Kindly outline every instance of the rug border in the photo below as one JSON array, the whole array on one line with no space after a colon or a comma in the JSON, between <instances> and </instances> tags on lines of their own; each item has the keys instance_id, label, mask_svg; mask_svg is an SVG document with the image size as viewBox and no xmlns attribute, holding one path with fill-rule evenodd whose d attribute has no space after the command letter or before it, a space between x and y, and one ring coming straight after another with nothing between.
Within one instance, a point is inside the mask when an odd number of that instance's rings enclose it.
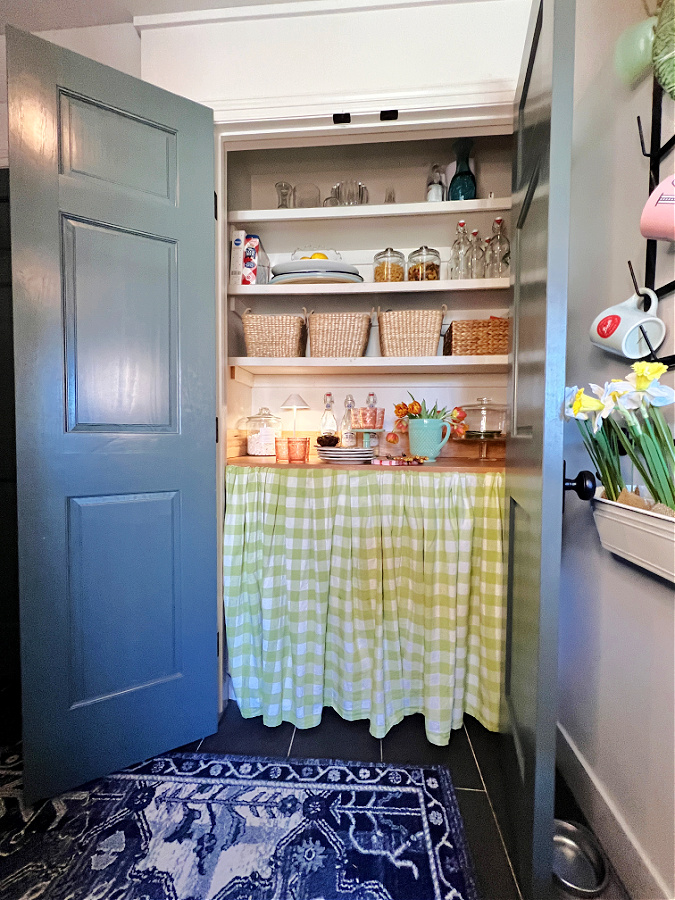
<instances>
[{"instance_id":1,"label":"rug border","mask_svg":"<svg viewBox=\"0 0 675 900\"><path fill-rule=\"evenodd\" d=\"M468 894L466 900L484 900L480 890L473 860L468 844L464 823L459 807L451 773L448 767L440 764L422 764L352 760L318 757L285 757L243 754L210 753L183 751L174 753L170 751L145 760L165 757L178 758L191 758L195 757L212 759L220 757L237 762L255 760L273 764L348 765L372 767L389 767L407 770L431 770L437 773L444 791L454 803L453 827L458 839L455 848L464 872L468 874L470 880L467 886Z\"/></svg>"}]
</instances>

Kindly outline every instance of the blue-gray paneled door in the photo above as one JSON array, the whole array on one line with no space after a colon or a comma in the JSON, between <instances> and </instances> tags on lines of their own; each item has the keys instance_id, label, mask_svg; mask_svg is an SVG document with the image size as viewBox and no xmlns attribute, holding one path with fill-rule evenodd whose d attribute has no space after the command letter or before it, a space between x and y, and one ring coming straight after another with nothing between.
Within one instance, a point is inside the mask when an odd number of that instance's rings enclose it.
<instances>
[{"instance_id":1,"label":"blue-gray paneled door","mask_svg":"<svg viewBox=\"0 0 675 900\"><path fill-rule=\"evenodd\" d=\"M213 124L210 110L14 29L7 29L15 349L19 541L25 778L28 799L51 795L131 763L213 732L217 726L217 643L215 435L215 249L213 207Z\"/></svg>"},{"instance_id":2,"label":"blue-gray paneled door","mask_svg":"<svg viewBox=\"0 0 675 900\"><path fill-rule=\"evenodd\" d=\"M506 495L509 506L509 576L505 691L510 721L501 759L507 800L502 831L509 842L520 886L526 900L545 900L551 894L554 795L558 619L562 526L563 456L563 424L561 415L565 381L570 185L573 98L574 0L534 0L516 100L513 188L513 262L514 282L511 384L512 428L507 444Z\"/></svg>"}]
</instances>

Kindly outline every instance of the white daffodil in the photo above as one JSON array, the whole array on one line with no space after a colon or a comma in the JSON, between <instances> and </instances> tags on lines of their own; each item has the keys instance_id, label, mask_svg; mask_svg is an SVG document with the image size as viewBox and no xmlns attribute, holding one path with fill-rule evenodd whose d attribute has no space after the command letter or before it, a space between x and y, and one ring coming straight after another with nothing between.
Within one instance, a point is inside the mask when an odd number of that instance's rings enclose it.
<instances>
[{"instance_id":1,"label":"white daffodil","mask_svg":"<svg viewBox=\"0 0 675 900\"><path fill-rule=\"evenodd\" d=\"M597 432L598 424L598 414L604 410L604 404L599 400L585 394L585 390L582 388L575 390L573 397L571 394L572 389L568 389L570 393L569 403L566 395L566 415L571 418L582 420L587 420L590 412L593 416L593 430Z\"/></svg>"},{"instance_id":2,"label":"white daffodil","mask_svg":"<svg viewBox=\"0 0 675 900\"><path fill-rule=\"evenodd\" d=\"M621 393L620 405L626 409L639 409L643 404L657 407L669 405L675 402L675 391L668 386L660 384L659 378L667 369L661 364L640 362L632 366L634 371L627 375L625 381L612 382L613 390Z\"/></svg>"},{"instance_id":3,"label":"white daffodil","mask_svg":"<svg viewBox=\"0 0 675 900\"><path fill-rule=\"evenodd\" d=\"M576 418L572 411L572 407L574 399L579 389L577 385L569 387L565 387L565 393L563 413L566 418ZM583 417L587 419L587 416Z\"/></svg>"}]
</instances>

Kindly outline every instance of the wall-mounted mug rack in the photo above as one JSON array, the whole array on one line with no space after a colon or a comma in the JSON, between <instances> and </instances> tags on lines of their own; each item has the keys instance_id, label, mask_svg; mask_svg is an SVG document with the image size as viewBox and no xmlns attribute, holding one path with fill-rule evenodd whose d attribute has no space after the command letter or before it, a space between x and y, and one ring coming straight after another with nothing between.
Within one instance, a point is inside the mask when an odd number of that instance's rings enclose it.
<instances>
[{"instance_id":1,"label":"wall-mounted mug rack","mask_svg":"<svg viewBox=\"0 0 675 900\"><path fill-rule=\"evenodd\" d=\"M653 78L652 103L652 115L649 151L646 147L641 120L639 115L637 121L642 153L650 161L649 172L650 193L660 183L660 165L665 156L675 148L675 135L671 136L665 144L661 145L663 89L657 80ZM645 278L645 287L654 290L659 299L675 291L675 279L657 288L655 282L657 251L657 241L648 239L646 243ZM656 355L643 328L641 332L651 352L646 359L666 365L669 370L675 369L675 354L661 358ZM636 292L647 302L650 302L648 297L640 293L631 263L629 261L629 267Z\"/></svg>"}]
</instances>

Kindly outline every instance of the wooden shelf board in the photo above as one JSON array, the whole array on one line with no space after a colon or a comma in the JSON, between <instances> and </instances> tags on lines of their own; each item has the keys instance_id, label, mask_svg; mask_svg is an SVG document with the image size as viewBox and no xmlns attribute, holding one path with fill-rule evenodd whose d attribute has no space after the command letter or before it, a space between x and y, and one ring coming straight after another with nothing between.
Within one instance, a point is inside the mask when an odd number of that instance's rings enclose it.
<instances>
[{"instance_id":1,"label":"wooden shelf board","mask_svg":"<svg viewBox=\"0 0 675 900\"><path fill-rule=\"evenodd\" d=\"M333 375L357 374L362 375L369 371L375 374L442 374L446 373L469 374L473 373L492 374L503 374L508 372L508 357L504 355L487 356L384 357L336 358L276 358L230 357L227 365L236 369L240 369L252 375L313 375L317 373Z\"/></svg>"},{"instance_id":2,"label":"wooden shelf board","mask_svg":"<svg viewBox=\"0 0 675 900\"><path fill-rule=\"evenodd\" d=\"M239 297L251 296L314 295L390 294L403 293L459 292L509 289L510 285L510 278L486 278L482 279L465 279L416 282L412 281L398 282L372 282L337 284L276 284L239 286L228 288L228 295Z\"/></svg>"},{"instance_id":3,"label":"wooden shelf board","mask_svg":"<svg viewBox=\"0 0 675 900\"><path fill-rule=\"evenodd\" d=\"M302 222L317 220L332 220L420 216L424 217L441 215L452 216L482 211L496 212L510 210L512 206L511 196L506 198L491 198L466 201L454 201L367 205L343 207L324 207L296 209L241 210L231 211L228 215L228 223L235 224L281 222L285 223Z\"/></svg>"}]
</instances>

